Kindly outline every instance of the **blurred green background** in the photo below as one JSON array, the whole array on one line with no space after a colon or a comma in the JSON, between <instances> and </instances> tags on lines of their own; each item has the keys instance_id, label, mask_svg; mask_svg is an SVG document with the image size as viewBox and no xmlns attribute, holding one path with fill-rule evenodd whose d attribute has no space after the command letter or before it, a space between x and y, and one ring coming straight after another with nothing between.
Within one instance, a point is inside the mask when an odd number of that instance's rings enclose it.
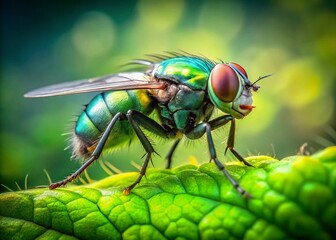
<instances>
[{"instance_id":1,"label":"blurred green background","mask_svg":"<svg viewBox=\"0 0 336 240\"><path fill-rule=\"evenodd\" d=\"M282 0L260 1L148 1L62 1L2 1L1 68L1 99L0 103L1 115L0 182L16 190L15 181L23 187L25 175L29 174L29 186L48 184L43 168L47 170L54 181L61 179L79 167L79 163L70 159L70 151L62 151L69 144L61 133L70 132L76 118L94 95L90 94L36 99L24 99L23 94L29 90L50 84L96 76L120 71L120 65L136 58L143 58L146 54L161 53L165 51L183 50L193 53L202 54L210 58L236 62L245 67L251 80L255 80L260 76L273 72L273 76L260 82L261 88L254 98L256 109L246 118L237 122L236 148L243 156L261 154L266 154L280 158L297 153L301 145L308 142L308 150L312 152L335 143L336 23L336 12L335 1L310 0L300 1ZM137 170L129 162L134 161L140 165L144 150L136 143L129 148L105 155L104 159L124 171ZM176 153L174 165L188 162L196 156L199 163L209 161L205 139L179 146ZM215 134L218 154L223 162L232 159L231 153L225 159L223 155L228 131L227 127ZM162 157L154 157L155 168L165 166L163 159L171 144L153 137L157 151ZM96 164L88 170L93 179L103 178L107 174Z\"/></svg>"}]
</instances>

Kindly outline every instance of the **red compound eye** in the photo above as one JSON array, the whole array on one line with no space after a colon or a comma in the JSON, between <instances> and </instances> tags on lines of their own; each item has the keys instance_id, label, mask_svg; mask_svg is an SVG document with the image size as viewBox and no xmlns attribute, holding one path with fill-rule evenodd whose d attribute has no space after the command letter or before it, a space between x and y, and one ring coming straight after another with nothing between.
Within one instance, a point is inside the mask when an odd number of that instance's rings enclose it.
<instances>
[{"instance_id":1,"label":"red compound eye","mask_svg":"<svg viewBox=\"0 0 336 240\"><path fill-rule=\"evenodd\" d=\"M236 68L243 74L244 74L246 78L248 78L247 74L244 68L238 64L236 63L231 62L230 64L231 64Z\"/></svg>"},{"instance_id":2,"label":"red compound eye","mask_svg":"<svg viewBox=\"0 0 336 240\"><path fill-rule=\"evenodd\" d=\"M214 92L217 97L221 100L225 102L230 102L235 99L236 96L239 88L239 81L238 77L236 73L232 68L225 64L217 64L213 69L211 75L211 85Z\"/></svg>"}]
</instances>

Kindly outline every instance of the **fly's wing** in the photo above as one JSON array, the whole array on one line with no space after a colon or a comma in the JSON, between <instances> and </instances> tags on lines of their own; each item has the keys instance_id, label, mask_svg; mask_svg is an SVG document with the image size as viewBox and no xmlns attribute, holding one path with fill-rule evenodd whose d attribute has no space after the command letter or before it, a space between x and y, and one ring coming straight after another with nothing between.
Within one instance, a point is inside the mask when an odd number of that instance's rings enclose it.
<instances>
[{"instance_id":1,"label":"fly's wing","mask_svg":"<svg viewBox=\"0 0 336 240\"><path fill-rule=\"evenodd\" d=\"M29 92L24 95L24 97L33 98L55 96L63 95L105 91L116 90L146 89L163 89L165 84L157 82L150 81L148 76L144 73L140 72L129 72L127 73L113 74L100 77L69 82L52 85L40 88Z\"/></svg>"}]
</instances>

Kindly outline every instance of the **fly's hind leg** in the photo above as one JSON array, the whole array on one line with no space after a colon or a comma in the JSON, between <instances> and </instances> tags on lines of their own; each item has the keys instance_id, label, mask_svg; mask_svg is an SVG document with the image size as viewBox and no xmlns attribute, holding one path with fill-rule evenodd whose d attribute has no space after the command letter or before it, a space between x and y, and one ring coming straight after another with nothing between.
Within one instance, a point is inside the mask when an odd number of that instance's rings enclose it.
<instances>
[{"instance_id":1,"label":"fly's hind leg","mask_svg":"<svg viewBox=\"0 0 336 240\"><path fill-rule=\"evenodd\" d=\"M63 180L55 183L50 184L49 189L54 189L67 184L68 183L74 180L90 166L94 161L98 159L103 150L105 144L116 122L119 120L125 119L125 114L124 114L120 112L114 116L108 125L102 136L99 140L96 147L90 157L79 169Z\"/></svg>"},{"instance_id":2,"label":"fly's hind leg","mask_svg":"<svg viewBox=\"0 0 336 240\"><path fill-rule=\"evenodd\" d=\"M124 189L123 194L128 195L133 188L140 182L142 178L146 173L147 167L152 155L155 151L152 145L148 139L140 128L141 126L153 133L162 137L167 138L170 134L164 128L155 121L147 116L137 111L133 110L129 110L127 114L127 118L129 122L146 151L146 158L142 167L141 168L138 178L129 186Z\"/></svg>"},{"instance_id":3,"label":"fly's hind leg","mask_svg":"<svg viewBox=\"0 0 336 240\"><path fill-rule=\"evenodd\" d=\"M153 120L147 116L139 112L133 110L129 110L127 115L120 112L115 115L110 122L107 127L102 136L99 140L95 149L88 160L76 171L65 179L61 181L54 183L50 184L49 189L54 189L67 184L75 179L96 160L98 159L102 152L105 144L115 124L119 120L125 120L127 119L143 145L147 153L145 161L141 169L139 176L136 181L124 190L124 193L127 194L141 181L142 176L144 176L149 162L151 158L152 153L155 152L152 146L147 138L142 131L139 126L140 125L150 131L164 138L168 138L169 134L163 127Z\"/></svg>"}]
</instances>

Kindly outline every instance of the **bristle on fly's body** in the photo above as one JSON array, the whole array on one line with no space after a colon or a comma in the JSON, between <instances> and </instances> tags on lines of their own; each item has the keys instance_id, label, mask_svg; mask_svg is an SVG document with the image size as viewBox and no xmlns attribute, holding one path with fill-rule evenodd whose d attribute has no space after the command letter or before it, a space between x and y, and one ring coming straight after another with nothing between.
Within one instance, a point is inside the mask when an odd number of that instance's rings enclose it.
<instances>
[{"instance_id":1,"label":"bristle on fly's body","mask_svg":"<svg viewBox=\"0 0 336 240\"><path fill-rule=\"evenodd\" d=\"M79 159L88 158L91 154L88 150L88 149L90 146L90 145L86 143L81 139L74 133L73 134L71 140L71 145L68 147L72 149L72 152L71 159Z\"/></svg>"}]
</instances>

